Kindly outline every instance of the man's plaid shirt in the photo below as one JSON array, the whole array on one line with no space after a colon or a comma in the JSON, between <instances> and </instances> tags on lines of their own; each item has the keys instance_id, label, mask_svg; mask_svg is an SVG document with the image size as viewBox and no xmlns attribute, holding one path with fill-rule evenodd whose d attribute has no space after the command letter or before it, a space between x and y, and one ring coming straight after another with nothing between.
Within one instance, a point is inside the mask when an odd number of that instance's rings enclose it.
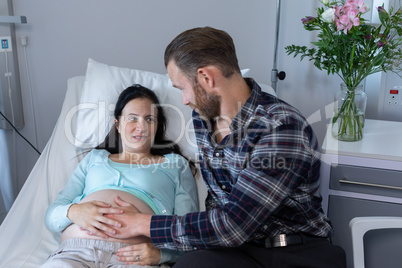
<instances>
[{"instance_id":1,"label":"man's plaid shirt","mask_svg":"<svg viewBox=\"0 0 402 268\"><path fill-rule=\"evenodd\" d=\"M259 86L251 79L245 79L252 90L252 94L233 120L230 127L231 133L218 144L214 137L213 121L203 120L198 113L193 112L193 121L197 139L201 172L209 191L206 203L206 211L179 216L167 216L153 215L151 222L151 236L153 243L159 247L183 250L238 246L247 241L251 241L284 233L288 234L301 232L323 237L332 236L332 227L322 210L319 192L319 178L320 162L319 145L312 129L300 112L288 104L269 94L262 92Z\"/></svg>"}]
</instances>

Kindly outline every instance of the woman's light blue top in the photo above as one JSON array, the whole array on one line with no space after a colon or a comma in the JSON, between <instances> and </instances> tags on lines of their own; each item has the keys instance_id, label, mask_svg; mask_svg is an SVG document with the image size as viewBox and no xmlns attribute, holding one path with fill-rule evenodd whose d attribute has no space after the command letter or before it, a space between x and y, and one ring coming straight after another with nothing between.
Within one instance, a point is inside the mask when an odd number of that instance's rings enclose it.
<instances>
[{"instance_id":1,"label":"woman's light blue top","mask_svg":"<svg viewBox=\"0 0 402 268\"><path fill-rule=\"evenodd\" d=\"M149 205L153 209L156 214L169 215L183 215L190 212L194 212L198 211L198 198L196 184L187 160L181 156L176 154L166 154L164 162L146 165L122 164L113 162L111 163L108 157L110 153L105 150L96 150L94 149L84 157L75 170L67 184L47 210L45 218L45 223L48 229L55 232L61 232L72 223L67 216L68 209L73 204L77 203L86 196L97 191L107 189L114 189L128 192L136 196ZM162 254L162 260L167 257Z\"/></svg>"}]
</instances>

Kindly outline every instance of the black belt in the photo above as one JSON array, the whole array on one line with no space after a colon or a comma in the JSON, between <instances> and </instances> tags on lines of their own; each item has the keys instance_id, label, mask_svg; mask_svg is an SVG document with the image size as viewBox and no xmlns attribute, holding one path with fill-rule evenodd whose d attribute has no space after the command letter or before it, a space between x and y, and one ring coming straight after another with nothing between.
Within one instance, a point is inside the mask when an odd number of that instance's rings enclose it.
<instances>
[{"instance_id":1,"label":"black belt","mask_svg":"<svg viewBox=\"0 0 402 268\"><path fill-rule=\"evenodd\" d=\"M261 240L249 242L252 244L267 248L282 247L298 245L312 243L312 242L329 241L329 239L327 238L309 235L298 233L300 234L280 234L271 238L259 239Z\"/></svg>"}]
</instances>

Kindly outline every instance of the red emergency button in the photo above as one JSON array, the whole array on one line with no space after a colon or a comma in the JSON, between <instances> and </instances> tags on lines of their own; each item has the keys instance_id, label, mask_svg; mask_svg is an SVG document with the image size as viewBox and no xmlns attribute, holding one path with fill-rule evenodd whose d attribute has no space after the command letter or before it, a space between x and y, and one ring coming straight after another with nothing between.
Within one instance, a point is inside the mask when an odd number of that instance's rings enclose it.
<instances>
[{"instance_id":1,"label":"red emergency button","mask_svg":"<svg viewBox=\"0 0 402 268\"><path fill-rule=\"evenodd\" d=\"M399 92L399 90L390 90L390 94L398 94Z\"/></svg>"}]
</instances>

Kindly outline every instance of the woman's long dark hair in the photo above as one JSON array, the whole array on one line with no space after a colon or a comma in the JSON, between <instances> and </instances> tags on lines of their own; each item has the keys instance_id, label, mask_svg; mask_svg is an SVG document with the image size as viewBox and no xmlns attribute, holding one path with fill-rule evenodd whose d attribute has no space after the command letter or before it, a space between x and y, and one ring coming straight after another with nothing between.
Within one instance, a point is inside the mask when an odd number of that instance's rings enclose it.
<instances>
[{"instance_id":1,"label":"woman's long dark hair","mask_svg":"<svg viewBox=\"0 0 402 268\"><path fill-rule=\"evenodd\" d=\"M117 101L114 112L114 117L118 122L122 114L122 111L127 103L134 99L140 98L149 100L157 107L157 129L153 145L150 152L152 154L162 156L172 153L178 154L186 158L190 165L190 166L195 177L196 169L194 163L183 155L178 145L166 138L167 119L164 111L155 93L151 90L138 84L135 84L122 91ZM122 142L119 134L117 128L113 126L103 142L94 149L104 149L113 154L117 154L122 152Z\"/></svg>"}]
</instances>

